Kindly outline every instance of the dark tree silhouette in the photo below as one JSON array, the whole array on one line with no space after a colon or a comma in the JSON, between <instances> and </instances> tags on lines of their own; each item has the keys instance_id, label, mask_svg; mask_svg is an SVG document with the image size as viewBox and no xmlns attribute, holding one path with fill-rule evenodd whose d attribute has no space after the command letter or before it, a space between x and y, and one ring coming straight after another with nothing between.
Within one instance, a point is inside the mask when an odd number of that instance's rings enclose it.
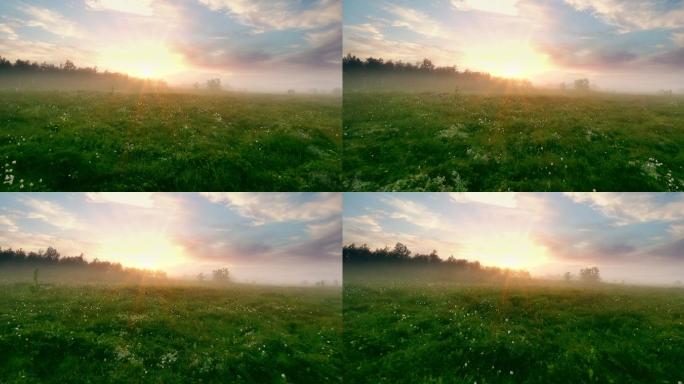
<instances>
[{"instance_id":1,"label":"dark tree silhouette","mask_svg":"<svg viewBox=\"0 0 684 384\"><path fill-rule=\"evenodd\" d=\"M85 260L83 254L71 257L63 257L54 247L48 247L47 251L27 252L22 249L17 250L0 248L0 276L3 271L24 270L29 275L33 270L33 281L37 282L40 269L41 280L45 281L47 276L56 273L84 277L88 280L97 281L127 279L150 279L161 280L166 279L166 273L159 271L153 271L124 267L120 264L103 261L96 259L90 262Z\"/></svg>"},{"instance_id":2,"label":"dark tree silhouette","mask_svg":"<svg viewBox=\"0 0 684 384\"><path fill-rule=\"evenodd\" d=\"M582 79L578 79L574 81L574 86L575 90L582 92L586 92L590 91L590 83L588 79L584 78Z\"/></svg>"},{"instance_id":3,"label":"dark tree silhouette","mask_svg":"<svg viewBox=\"0 0 684 384\"><path fill-rule=\"evenodd\" d=\"M168 87L164 81L131 77L125 74L107 72L98 72L97 67L77 67L74 62L67 60L59 66L45 62L41 63L18 59L13 63L0 56L0 88L21 90L48 89L85 90L114 91L114 90L129 91L152 90L164 90Z\"/></svg>"},{"instance_id":4,"label":"dark tree silhouette","mask_svg":"<svg viewBox=\"0 0 684 384\"><path fill-rule=\"evenodd\" d=\"M376 90L427 91L445 91L452 92L459 89L497 91L526 90L532 88L531 81L510 79L494 77L487 73L466 70L460 73L455 66L437 67L430 59L426 58L415 64L370 57L363 60L349 53L343 59L343 70L345 90Z\"/></svg>"},{"instance_id":5,"label":"dark tree silhouette","mask_svg":"<svg viewBox=\"0 0 684 384\"><path fill-rule=\"evenodd\" d=\"M217 92L215 91L219 91L222 89L221 84L221 80L217 78L213 79L207 80L206 84L207 90Z\"/></svg>"},{"instance_id":6,"label":"dark tree silhouette","mask_svg":"<svg viewBox=\"0 0 684 384\"><path fill-rule=\"evenodd\" d=\"M529 278L530 274L526 271L517 271L495 267L484 267L477 261L472 262L464 259L457 259L451 256L445 260L441 259L435 249L429 254L412 253L407 246L398 242L393 249L386 247L381 249L371 250L366 244L359 246L352 244L343 247L343 261L345 268L349 267L362 266L362 270L370 266L389 266L402 267L425 270L446 271L445 277L453 276L447 272L462 272L466 271L472 275L491 278L500 278L506 276Z\"/></svg>"},{"instance_id":7,"label":"dark tree silhouette","mask_svg":"<svg viewBox=\"0 0 684 384\"><path fill-rule=\"evenodd\" d=\"M217 269L212 272L213 280L217 282L226 282L230 281L230 274L228 268L219 268L221 269Z\"/></svg>"},{"instance_id":8,"label":"dark tree silhouette","mask_svg":"<svg viewBox=\"0 0 684 384\"><path fill-rule=\"evenodd\" d=\"M594 266L595 267L591 267L585 268L580 270L579 277L582 282L589 283L597 283L601 281L599 268Z\"/></svg>"}]
</instances>

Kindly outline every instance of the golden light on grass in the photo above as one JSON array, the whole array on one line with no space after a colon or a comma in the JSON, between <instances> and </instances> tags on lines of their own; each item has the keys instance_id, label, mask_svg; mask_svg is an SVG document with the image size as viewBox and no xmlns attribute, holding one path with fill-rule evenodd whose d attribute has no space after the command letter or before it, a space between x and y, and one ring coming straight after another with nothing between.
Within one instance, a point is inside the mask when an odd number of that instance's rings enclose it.
<instances>
[{"instance_id":1,"label":"golden light on grass","mask_svg":"<svg viewBox=\"0 0 684 384\"><path fill-rule=\"evenodd\" d=\"M185 70L186 66L182 55L172 51L165 43L156 41L145 41L141 42L135 42L125 46L117 46L104 49L101 54L101 66L116 72L122 72L135 77L161 79L174 74Z\"/></svg>"},{"instance_id":2,"label":"golden light on grass","mask_svg":"<svg viewBox=\"0 0 684 384\"><path fill-rule=\"evenodd\" d=\"M187 261L183 247L176 244L165 235L156 233L136 233L109 238L102 247L99 253L101 259L120 263L128 267L140 268L154 270L166 270L183 263Z\"/></svg>"},{"instance_id":3,"label":"golden light on grass","mask_svg":"<svg viewBox=\"0 0 684 384\"><path fill-rule=\"evenodd\" d=\"M471 47L466 53L466 59L468 66L479 71L487 72L495 76L508 78L523 79L532 79L536 76L550 70L550 65L548 56L535 50L529 43L522 41L501 41L494 43L489 43L485 45Z\"/></svg>"},{"instance_id":4,"label":"golden light on grass","mask_svg":"<svg viewBox=\"0 0 684 384\"><path fill-rule=\"evenodd\" d=\"M536 243L527 234L519 233L500 233L495 235L472 238L460 255L462 257L471 260L478 260L484 265L495 266L503 268L518 269L530 269L542 264L548 260L548 257L546 248Z\"/></svg>"}]
</instances>

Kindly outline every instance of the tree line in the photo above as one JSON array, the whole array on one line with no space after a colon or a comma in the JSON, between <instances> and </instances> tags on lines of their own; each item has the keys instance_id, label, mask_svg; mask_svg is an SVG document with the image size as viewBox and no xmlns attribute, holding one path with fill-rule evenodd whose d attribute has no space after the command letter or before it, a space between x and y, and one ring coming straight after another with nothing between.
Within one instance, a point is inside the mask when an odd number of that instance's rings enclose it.
<instances>
[{"instance_id":1,"label":"tree line","mask_svg":"<svg viewBox=\"0 0 684 384\"><path fill-rule=\"evenodd\" d=\"M58 65L45 62L41 63L34 61L18 59L12 62L0 55L0 88L20 90L32 90L55 89L81 90L120 91L160 90L166 89L167 85L163 80L143 79L132 77L122 73L105 71L100 73L97 67L78 67L70 59Z\"/></svg>"},{"instance_id":2,"label":"tree line","mask_svg":"<svg viewBox=\"0 0 684 384\"><path fill-rule=\"evenodd\" d=\"M451 92L459 90L470 91L503 91L526 90L531 89L532 85L529 80L507 79L493 76L489 73L466 70L460 72L456 66L437 67L430 59L424 58L422 62L412 63L371 57L363 59L348 53L343 59L343 71L345 90L430 91L442 91Z\"/></svg>"},{"instance_id":3,"label":"tree line","mask_svg":"<svg viewBox=\"0 0 684 384\"><path fill-rule=\"evenodd\" d=\"M4 249L0 248L0 279L26 280L30 271L35 276L42 276L49 280L60 280L67 279L75 281L89 280L96 281L167 280L166 272L125 267L119 263L114 263L97 259L88 262L82 254L78 256L62 256L54 247L48 247L46 251L41 250L37 252L32 251L28 252L22 249L15 250L10 248ZM23 271L25 275L17 275L17 271ZM3 272L8 272L6 276Z\"/></svg>"},{"instance_id":4,"label":"tree line","mask_svg":"<svg viewBox=\"0 0 684 384\"><path fill-rule=\"evenodd\" d=\"M371 270L375 267L387 267L398 270L390 267L398 267L405 271L424 271L429 270L436 273L429 273L430 277L450 279L457 277L471 279L498 279L507 277L530 278L529 272L522 270L514 270L496 267L484 266L477 261L471 261L450 256L443 260L434 249L430 254L413 253L406 245L399 242L392 248L386 247L372 250L365 244L358 246L354 243L343 246L343 260L345 271L349 270Z\"/></svg>"}]
</instances>

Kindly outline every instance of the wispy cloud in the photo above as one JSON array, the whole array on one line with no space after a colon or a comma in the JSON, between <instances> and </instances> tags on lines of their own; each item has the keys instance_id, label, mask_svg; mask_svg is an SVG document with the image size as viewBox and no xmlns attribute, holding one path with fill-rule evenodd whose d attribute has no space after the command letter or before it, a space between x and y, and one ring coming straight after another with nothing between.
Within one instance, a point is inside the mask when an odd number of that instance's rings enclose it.
<instances>
[{"instance_id":1,"label":"wispy cloud","mask_svg":"<svg viewBox=\"0 0 684 384\"><path fill-rule=\"evenodd\" d=\"M517 208L517 193L514 192L508 193L480 192L473 192L471 193L451 193L450 195L452 200L459 203L469 203L473 202L483 204L507 208Z\"/></svg>"},{"instance_id":2,"label":"wispy cloud","mask_svg":"<svg viewBox=\"0 0 684 384\"><path fill-rule=\"evenodd\" d=\"M64 17L61 13L42 7L25 4L18 8L25 13L29 17L24 24L28 27L36 27L61 37L74 37L81 36L83 33L79 26L72 21Z\"/></svg>"},{"instance_id":3,"label":"wispy cloud","mask_svg":"<svg viewBox=\"0 0 684 384\"><path fill-rule=\"evenodd\" d=\"M341 22L341 2L334 0L320 0L303 3L281 0L198 0L213 11L224 11L234 16L244 24L254 27L256 32L263 32L269 30L304 29L310 29L322 27ZM297 7L303 4L307 5L303 8Z\"/></svg>"},{"instance_id":4,"label":"wispy cloud","mask_svg":"<svg viewBox=\"0 0 684 384\"><path fill-rule=\"evenodd\" d=\"M287 193L208 192L201 195L214 203L220 203L234 210L242 216L253 220L253 224L260 225L270 222L299 221L311 221L324 219L341 213L342 207L341 195L336 193L307 194Z\"/></svg>"},{"instance_id":5,"label":"wispy cloud","mask_svg":"<svg viewBox=\"0 0 684 384\"><path fill-rule=\"evenodd\" d=\"M4 230L8 232L17 232L18 228L15 222L9 217L5 215L0 215L0 226L4 227Z\"/></svg>"},{"instance_id":6,"label":"wispy cloud","mask_svg":"<svg viewBox=\"0 0 684 384\"><path fill-rule=\"evenodd\" d=\"M94 11L111 11L127 13L143 16L154 16L154 10L152 6L155 0L85 0L86 9Z\"/></svg>"},{"instance_id":7,"label":"wispy cloud","mask_svg":"<svg viewBox=\"0 0 684 384\"><path fill-rule=\"evenodd\" d=\"M385 9L396 17L391 24L395 27L405 28L421 35L432 37L446 37L445 31L440 22L432 18L425 13L412 8L393 4L387 4Z\"/></svg>"},{"instance_id":8,"label":"wispy cloud","mask_svg":"<svg viewBox=\"0 0 684 384\"><path fill-rule=\"evenodd\" d=\"M50 225L63 230L73 229L81 226L81 224L77 217L71 212L67 210L57 203L33 197L25 196L19 199L29 209L26 213L26 218L42 221Z\"/></svg>"},{"instance_id":9,"label":"wispy cloud","mask_svg":"<svg viewBox=\"0 0 684 384\"><path fill-rule=\"evenodd\" d=\"M451 0L452 6L458 10L463 11L477 11L493 13L512 16L518 16L518 11L517 6L518 0L490 0L486 1L470 0Z\"/></svg>"},{"instance_id":10,"label":"wispy cloud","mask_svg":"<svg viewBox=\"0 0 684 384\"><path fill-rule=\"evenodd\" d=\"M642 222L653 221L669 221L682 220L684 217L684 196L681 196L677 193L668 194L638 193L585 193L569 192L564 194L577 203L587 204L603 214L609 217L615 218L618 225L625 225ZM667 201L662 200L663 197L667 197Z\"/></svg>"},{"instance_id":11,"label":"wispy cloud","mask_svg":"<svg viewBox=\"0 0 684 384\"><path fill-rule=\"evenodd\" d=\"M682 28L682 20L684 20L684 3L678 1L670 2L666 2L655 0L636 1L626 0L565 0L565 2L578 10L590 12L607 23L619 27L620 32L627 32L638 30L658 29L662 28L667 29L678 29Z\"/></svg>"},{"instance_id":12,"label":"wispy cloud","mask_svg":"<svg viewBox=\"0 0 684 384\"><path fill-rule=\"evenodd\" d=\"M112 203L121 204L144 208L152 208L155 206L155 202L153 198L154 193L144 192L134 192L130 193L124 192L90 192L85 194L89 202L100 203Z\"/></svg>"}]
</instances>

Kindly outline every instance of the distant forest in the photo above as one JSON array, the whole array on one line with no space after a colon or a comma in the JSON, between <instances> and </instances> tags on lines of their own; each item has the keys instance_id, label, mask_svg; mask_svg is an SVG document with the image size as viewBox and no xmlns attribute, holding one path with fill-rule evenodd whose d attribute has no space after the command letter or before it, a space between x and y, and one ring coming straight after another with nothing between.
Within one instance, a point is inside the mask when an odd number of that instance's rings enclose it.
<instances>
[{"instance_id":1,"label":"distant forest","mask_svg":"<svg viewBox=\"0 0 684 384\"><path fill-rule=\"evenodd\" d=\"M425 59L421 62L414 64L371 57L363 60L349 53L343 60L344 90L416 91L415 92L431 91L452 92L456 91L489 92L519 91L532 89L531 81L495 77L485 72L459 71L456 66L442 67L436 67L430 59Z\"/></svg>"},{"instance_id":2,"label":"distant forest","mask_svg":"<svg viewBox=\"0 0 684 384\"><path fill-rule=\"evenodd\" d=\"M16 281L55 282L59 281L66 282L135 282L155 280L164 280L168 277L164 272L125 267L118 263L113 263L96 259L89 262L85 260L83 255L66 257L62 256L55 248L48 247L46 251L32 252L27 252L21 249L17 250L0 248L0 281Z\"/></svg>"},{"instance_id":3,"label":"distant forest","mask_svg":"<svg viewBox=\"0 0 684 384\"><path fill-rule=\"evenodd\" d=\"M418 278L454 281L495 280L512 277L517 278L530 278L529 272L520 270L514 270L483 266L479 262L455 258L451 256L445 260L439 257L438 253L434 250L429 254L412 253L403 243L397 243L393 249L386 247L381 249L371 250L366 244L359 246L352 244L343 247L343 260L346 278L349 271L358 277L375 279ZM378 273L378 269L384 270L385 274Z\"/></svg>"},{"instance_id":4,"label":"distant forest","mask_svg":"<svg viewBox=\"0 0 684 384\"><path fill-rule=\"evenodd\" d=\"M68 60L58 66L53 64L32 62L18 59L13 63L0 55L0 89L29 90L76 90L136 92L143 91L157 91L167 89L167 84L163 81L130 77L124 74L105 71L100 73L96 67L78 67L72 62Z\"/></svg>"}]
</instances>

